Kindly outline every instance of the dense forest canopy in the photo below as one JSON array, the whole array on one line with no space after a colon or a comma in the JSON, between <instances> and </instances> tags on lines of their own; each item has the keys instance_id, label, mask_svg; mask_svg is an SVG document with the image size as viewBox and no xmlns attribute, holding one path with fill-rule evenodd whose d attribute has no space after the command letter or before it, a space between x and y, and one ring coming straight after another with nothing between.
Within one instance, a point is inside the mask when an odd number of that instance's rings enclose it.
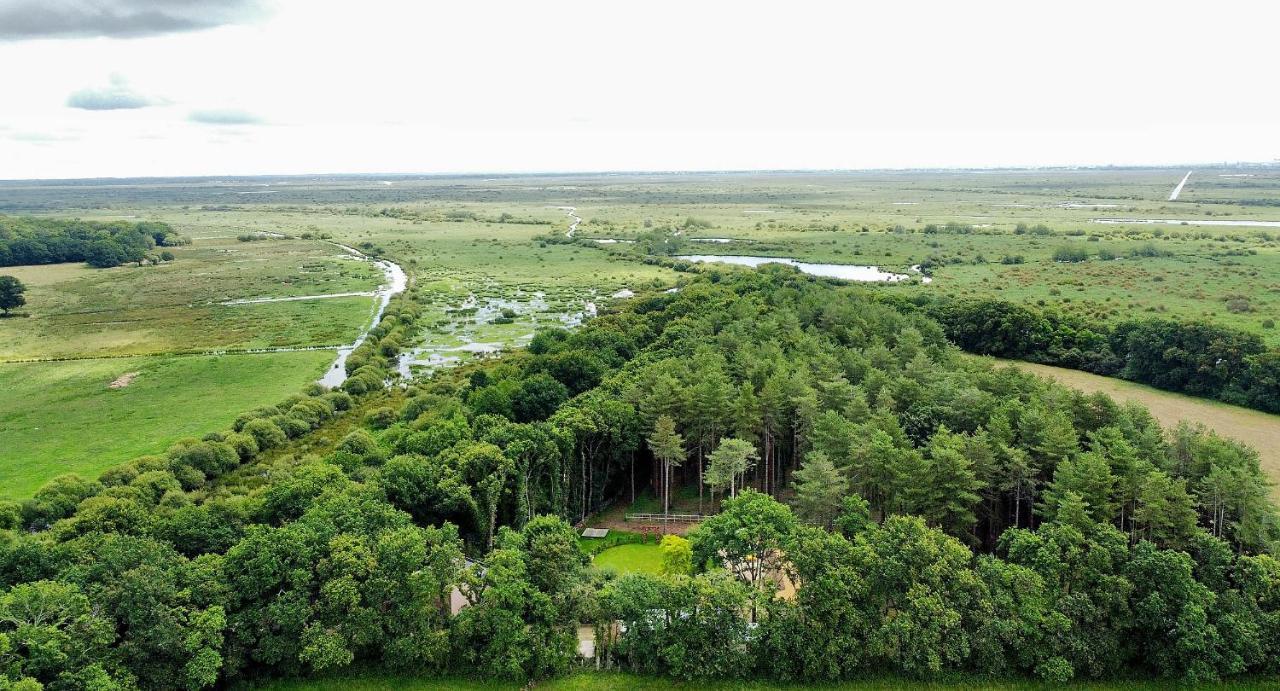
<instances>
[{"instance_id":1,"label":"dense forest canopy","mask_svg":"<svg viewBox=\"0 0 1280 691\"><path fill-rule=\"evenodd\" d=\"M142 261L154 247L180 245L186 242L168 224L150 221L136 222L119 221L107 222L28 217L0 216L0 266L33 265L84 261L97 268L108 268L130 262Z\"/></svg>"},{"instance_id":2,"label":"dense forest canopy","mask_svg":"<svg viewBox=\"0 0 1280 691\"><path fill-rule=\"evenodd\" d=\"M969 352L1063 366L1136 381L1166 390L1217 399L1270 412L1280 412L1280 350L1269 348L1257 334L1203 322L1150 318L1124 320L1112 326L1047 309L996 299L959 299L921 295L905 298L896 295L885 297L901 307L918 306L942 325L949 340Z\"/></svg>"},{"instance_id":3,"label":"dense forest canopy","mask_svg":"<svg viewBox=\"0 0 1280 691\"><path fill-rule=\"evenodd\" d=\"M578 625L593 626L600 664L667 676L820 681L887 672L927 677L953 671L1056 680L1134 674L1202 679L1275 670L1280 661L1280 564L1273 555L1280 529L1255 452L1193 425L1164 432L1146 411L964 357L925 310L899 310L860 288L832 285L779 266L752 273L709 270L672 293L643 295L573 331L543 330L524 352L441 375L401 391L380 388L403 337L419 318L411 297L396 301L348 366L353 375L339 392L320 389L241 416L231 430L181 442L164 455L139 458L93 479L61 476L25 502L0 505L0 657L6 677L62 688L188 687L339 670L364 661L403 671L523 679L566 673L575 664ZM590 569L570 524L646 486L661 495L670 485L699 487L708 517L682 546L673 538L665 574L614 576ZM448 602L455 591L469 604L454 615ZM794 597L776 595L784 581L795 586Z\"/></svg>"}]
</instances>

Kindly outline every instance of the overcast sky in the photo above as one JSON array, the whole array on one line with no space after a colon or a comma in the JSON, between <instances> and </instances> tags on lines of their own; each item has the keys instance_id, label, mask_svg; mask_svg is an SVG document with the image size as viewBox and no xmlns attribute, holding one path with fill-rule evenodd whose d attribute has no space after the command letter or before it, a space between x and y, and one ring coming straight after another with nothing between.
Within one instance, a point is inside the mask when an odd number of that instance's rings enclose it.
<instances>
[{"instance_id":1,"label":"overcast sky","mask_svg":"<svg viewBox=\"0 0 1280 691\"><path fill-rule=\"evenodd\" d=\"M384 172L389 173L996 166L1264 161L1280 158L1280 3L1207 1L1007 2L711 2L707 1L471 2L276 0L0 0L0 178Z\"/></svg>"}]
</instances>

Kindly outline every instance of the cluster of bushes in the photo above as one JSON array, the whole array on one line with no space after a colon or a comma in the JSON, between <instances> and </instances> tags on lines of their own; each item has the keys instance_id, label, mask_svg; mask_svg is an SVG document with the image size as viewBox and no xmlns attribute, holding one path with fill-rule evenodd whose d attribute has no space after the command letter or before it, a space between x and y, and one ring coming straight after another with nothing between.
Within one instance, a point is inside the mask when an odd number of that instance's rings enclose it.
<instances>
[{"instance_id":1,"label":"cluster of bushes","mask_svg":"<svg viewBox=\"0 0 1280 691\"><path fill-rule=\"evenodd\" d=\"M1211 398L1270 412L1280 412L1280 351L1267 347L1259 336L1239 330L1200 322L1187 322L1152 318L1123 321L1113 326L1058 312L997 299L956 299L945 297L891 295L884 298L908 308L920 307L944 327L947 337L963 349L980 354L1057 365L1132 380L1167 390Z\"/></svg>"},{"instance_id":2,"label":"cluster of bushes","mask_svg":"<svg viewBox=\"0 0 1280 691\"><path fill-rule=\"evenodd\" d=\"M357 395L381 389L396 371L396 361L404 345L413 336L413 327L419 317L421 311L417 302L405 295L392 300L376 326L371 329L364 340L350 353L345 362L345 370L349 377L341 384L344 391Z\"/></svg>"},{"instance_id":3,"label":"cluster of bushes","mask_svg":"<svg viewBox=\"0 0 1280 691\"><path fill-rule=\"evenodd\" d=\"M240 242L251 242L272 240L281 239L290 239L289 237L276 233L256 232L238 234L236 239Z\"/></svg>"},{"instance_id":4,"label":"cluster of bushes","mask_svg":"<svg viewBox=\"0 0 1280 691\"><path fill-rule=\"evenodd\" d=\"M109 268L129 262L143 262L155 247L187 244L190 240L180 237L168 224L157 222L105 222L0 216L0 266L32 265L84 261L96 268ZM172 260L172 253L168 253L167 261Z\"/></svg>"},{"instance_id":5,"label":"cluster of bushes","mask_svg":"<svg viewBox=\"0 0 1280 691\"><path fill-rule=\"evenodd\" d=\"M1070 263L1077 263L1087 261L1091 255L1090 251L1085 247L1080 245L1069 245L1057 248L1053 253L1052 257L1055 262ZM1171 256L1171 252L1159 249L1149 242L1127 250L1126 256L1132 259L1156 257ZM1096 256L1101 260L1106 261L1115 260L1118 256L1115 251L1108 248L1102 248L1097 251Z\"/></svg>"}]
</instances>

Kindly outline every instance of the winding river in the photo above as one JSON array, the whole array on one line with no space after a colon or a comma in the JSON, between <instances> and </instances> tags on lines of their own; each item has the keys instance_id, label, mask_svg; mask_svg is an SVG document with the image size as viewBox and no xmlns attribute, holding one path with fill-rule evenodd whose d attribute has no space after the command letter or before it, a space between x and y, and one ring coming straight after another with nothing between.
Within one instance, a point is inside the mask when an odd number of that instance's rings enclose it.
<instances>
[{"instance_id":1,"label":"winding river","mask_svg":"<svg viewBox=\"0 0 1280 691\"><path fill-rule=\"evenodd\" d=\"M573 238L578 227L582 220L576 213L576 207L570 206L556 207L560 210L565 211L572 221L565 235L569 238Z\"/></svg>"},{"instance_id":2,"label":"winding river","mask_svg":"<svg viewBox=\"0 0 1280 691\"><path fill-rule=\"evenodd\" d=\"M339 387L347 378L345 366L348 356L366 340L372 328L378 324L392 297L404 291L407 286L407 275L399 265L387 260L374 260L353 247L332 242L354 258L365 261L371 261L384 272L385 282L372 294L375 298L375 309L371 320L363 329L356 340L349 346L338 349L337 357L333 364L318 381L321 385L331 388Z\"/></svg>"}]
</instances>

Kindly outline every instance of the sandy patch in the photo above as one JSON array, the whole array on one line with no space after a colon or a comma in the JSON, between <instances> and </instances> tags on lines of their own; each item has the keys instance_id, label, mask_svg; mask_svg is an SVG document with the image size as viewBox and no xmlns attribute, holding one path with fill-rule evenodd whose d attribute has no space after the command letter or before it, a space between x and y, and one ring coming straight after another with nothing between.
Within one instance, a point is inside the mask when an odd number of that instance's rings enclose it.
<instances>
[{"instance_id":1,"label":"sandy patch","mask_svg":"<svg viewBox=\"0 0 1280 691\"><path fill-rule=\"evenodd\" d=\"M109 384L109 389L121 389L129 386L132 382L141 373L137 372L129 372L121 375Z\"/></svg>"}]
</instances>

